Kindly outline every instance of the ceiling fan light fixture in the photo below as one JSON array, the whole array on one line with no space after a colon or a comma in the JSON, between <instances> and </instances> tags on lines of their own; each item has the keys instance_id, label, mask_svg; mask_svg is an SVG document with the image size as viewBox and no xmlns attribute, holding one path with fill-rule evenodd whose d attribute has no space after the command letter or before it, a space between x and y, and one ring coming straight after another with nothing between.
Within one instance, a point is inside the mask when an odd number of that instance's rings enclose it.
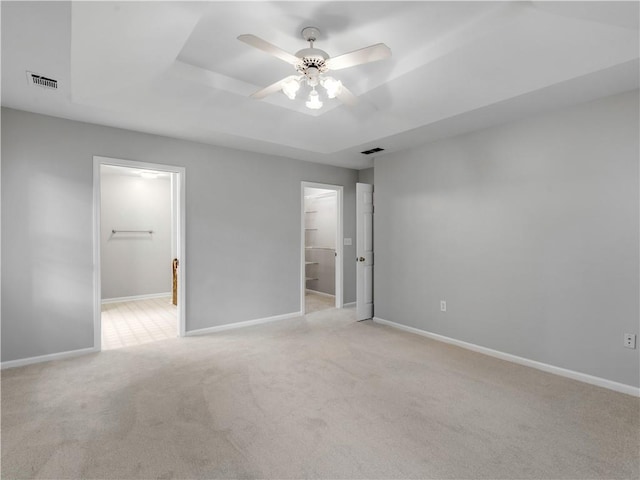
<instances>
[{"instance_id":1,"label":"ceiling fan light fixture","mask_svg":"<svg viewBox=\"0 0 640 480\"><path fill-rule=\"evenodd\" d=\"M327 93L327 97L331 99L335 98L340 92L342 88L342 84L340 80L336 80L335 78L331 77L324 77L321 81L322 86L324 87Z\"/></svg>"},{"instance_id":2,"label":"ceiling fan light fixture","mask_svg":"<svg viewBox=\"0 0 640 480\"><path fill-rule=\"evenodd\" d=\"M324 103L320 101L318 92L314 88L310 93L308 99L305 104L309 109L314 109L314 110L322 108L323 104Z\"/></svg>"},{"instance_id":3,"label":"ceiling fan light fixture","mask_svg":"<svg viewBox=\"0 0 640 480\"><path fill-rule=\"evenodd\" d=\"M300 84L297 78L292 77L286 81L282 84L282 91L289 99L294 100L298 91L300 87Z\"/></svg>"}]
</instances>

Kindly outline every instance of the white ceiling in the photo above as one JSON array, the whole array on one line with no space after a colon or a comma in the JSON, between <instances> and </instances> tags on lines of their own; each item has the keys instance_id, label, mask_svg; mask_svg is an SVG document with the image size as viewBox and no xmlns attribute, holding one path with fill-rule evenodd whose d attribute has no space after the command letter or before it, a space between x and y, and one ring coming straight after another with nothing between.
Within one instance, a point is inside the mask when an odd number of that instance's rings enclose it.
<instances>
[{"instance_id":1,"label":"white ceiling","mask_svg":"<svg viewBox=\"0 0 640 480\"><path fill-rule=\"evenodd\" d=\"M340 2L233 2L2 2L2 105L44 114L352 168L367 168L373 161L359 152L374 147L385 147L385 154L427 141L493 125L553 108L639 88L639 2ZM348 107L335 100L327 100L322 111L305 109L303 97L292 101L279 92L259 101L248 98L251 93L295 72L291 66L235 39L239 34L252 33L292 53L308 46L299 34L303 26L318 26L322 32L315 45L334 56L380 42L392 48L392 59L333 72L360 100L356 107ZM58 92L28 85L25 71L31 71L59 80Z\"/></svg>"}]
</instances>

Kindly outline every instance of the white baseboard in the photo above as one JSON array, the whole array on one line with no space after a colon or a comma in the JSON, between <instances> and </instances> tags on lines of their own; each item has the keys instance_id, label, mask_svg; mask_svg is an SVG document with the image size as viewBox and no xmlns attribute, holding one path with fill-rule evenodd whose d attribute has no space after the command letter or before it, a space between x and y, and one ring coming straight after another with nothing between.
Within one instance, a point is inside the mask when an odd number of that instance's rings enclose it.
<instances>
[{"instance_id":1,"label":"white baseboard","mask_svg":"<svg viewBox=\"0 0 640 480\"><path fill-rule=\"evenodd\" d=\"M320 296L335 298L335 295L330 294L323 292L322 292L315 290L309 289L305 289L306 294L307 293L311 293L316 294Z\"/></svg>"},{"instance_id":2,"label":"white baseboard","mask_svg":"<svg viewBox=\"0 0 640 480\"><path fill-rule=\"evenodd\" d=\"M354 307L356 304L356 302L351 302L343 304L343 308L347 308Z\"/></svg>"},{"instance_id":3,"label":"white baseboard","mask_svg":"<svg viewBox=\"0 0 640 480\"><path fill-rule=\"evenodd\" d=\"M217 326L194 330L190 330L186 332L186 336L191 336L204 335L218 332L228 330L247 327L267 323L299 317L303 316L303 312L293 312L291 313L245 321L233 323Z\"/></svg>"},{"instance_id":4,"label":"white baseboard","mask_svg":"<svg viewBox=\"0 0 640 480\"><path fill-rule=\"evenodd\" d=\"M571 370L536 361L462 341L416 328L404 325L377 317L373 317L373 321L377 323L390 326L395 328L427 337L434 340L450 344L497 358L533 368L550 373L580 381L586 383L605 388L637 397L640 397L640 388L625 384Z\"/></svg>"},{"instance_id":5,"label":"white baseboard","mask_svg":"<svg viewBox=\"0 0 640 480\"><path fill-rule=\"evenodd\" d=\"M139 295L124 297L118 297L106 299L102 299L101 303L104 304L132 301L142 300L149 299L167 297L171 297L173 292L167 292L165 293L160 293Z\"/></svg>"},{"instance_id":6,"label":"white baseboard","mask_svg":"<svg viewBox=\"0 0 640 480\"><path fill-rule=\"evenodd\" d=\"M1 363L1 369L11 368L24 366L32 364L75 357L91 353L95 353L99 352L99 349L95 347L81 349L56 353L39 356L7 361Z\"/></svg>"}]
</instances>

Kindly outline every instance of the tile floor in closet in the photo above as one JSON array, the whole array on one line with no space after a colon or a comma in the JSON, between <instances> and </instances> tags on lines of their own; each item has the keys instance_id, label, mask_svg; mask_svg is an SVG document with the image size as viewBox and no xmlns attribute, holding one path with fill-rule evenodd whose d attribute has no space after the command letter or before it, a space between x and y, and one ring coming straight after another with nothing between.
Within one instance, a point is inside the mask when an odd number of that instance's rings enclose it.
<instances>
[{"instance_id":1,"label":"tile floor in closet","mask_svg":"<svg viewBox=\"0 0 640 480\"><path fill-rule=\"evenodd\" d=\"M171 304L171 296L131 301L108 303L102 305L102 350L108 350L136 345L176 337L178 333L177 314L177 307Z\"/></svg>"}]
</instances>

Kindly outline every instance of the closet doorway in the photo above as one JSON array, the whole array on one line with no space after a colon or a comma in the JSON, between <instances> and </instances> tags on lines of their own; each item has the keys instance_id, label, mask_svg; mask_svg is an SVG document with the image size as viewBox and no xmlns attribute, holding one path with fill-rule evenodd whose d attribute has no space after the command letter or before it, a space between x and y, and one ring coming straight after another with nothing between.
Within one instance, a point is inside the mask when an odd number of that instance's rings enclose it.
<instances>
[{"instance_id":1,"label":"closet doorway","mask_svg":"<svg viewBox=\"0 0 640 480\"><path fill-rule=\"evenodd\" d=\"M342 201L343 186L339 186L306 182L302 182L302 201L301 242L302 246L301 263L301 311L306 314L332 308L341 308L343 304L342 269Z\"/></svg>"},{"instance_id":2,"label":"closet doorway","mask_svg":"<svg viewBox=\"0 0 640 480\"><path fill-rule=\"evenodd\" d=\"M100 350L122 348L184 335L184 267L179 263L184 256L183 168L98 157L94 157L94 259L96 263L95 284L94 341Z\"/></svg>"}]
</instances>

